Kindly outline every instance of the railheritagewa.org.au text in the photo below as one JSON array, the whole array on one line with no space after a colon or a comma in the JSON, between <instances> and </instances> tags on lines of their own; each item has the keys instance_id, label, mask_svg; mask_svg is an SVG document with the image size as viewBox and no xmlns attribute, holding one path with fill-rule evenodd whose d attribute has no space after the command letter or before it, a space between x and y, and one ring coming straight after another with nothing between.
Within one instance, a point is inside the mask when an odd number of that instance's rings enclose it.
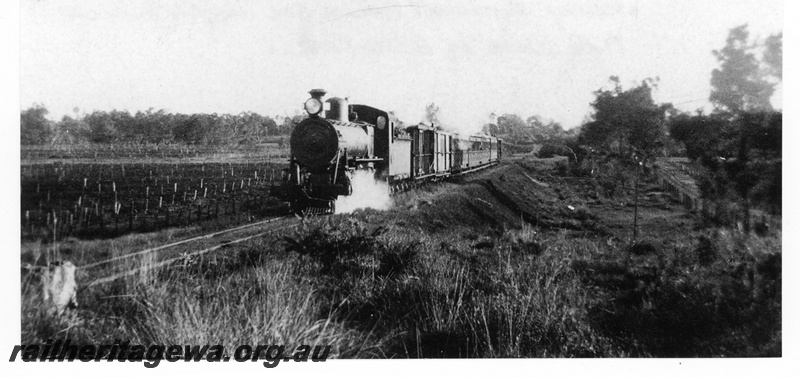
<instances>
[{"instance_id":1,"label":"railheritagewa.org.au text","mask_svg":"<svg viewBox=\"0 0 800 378\"><path fill-rule=\"evenodd\" d=\"M295 347L283 345L238 345L230 355L223 345L148 345L132 344L128 341L115 340L113 344L94 345L90 344L79 345L73 344L70 339L58 340L48 340L43 344L14 345L8 362L20 360L26 362L81 361L115 361L124 362L128 361L143 362L146 368L155 368L162 362L192 361L225 362L231 361L242 362L262 362L263 366L269 368L276 367L281 361L288 362L323 362L327 360L332 346L318 346L300 345Z\"/></svg>"}]
</instances>

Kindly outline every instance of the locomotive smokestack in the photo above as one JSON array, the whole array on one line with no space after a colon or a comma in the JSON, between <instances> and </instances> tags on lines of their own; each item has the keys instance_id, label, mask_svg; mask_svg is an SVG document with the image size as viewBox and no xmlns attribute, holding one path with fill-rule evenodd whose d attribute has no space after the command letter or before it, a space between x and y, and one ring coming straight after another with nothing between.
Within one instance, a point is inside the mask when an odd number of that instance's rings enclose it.
<instances>
[{"instance_id":1,"label":"locomotive smokestack","mask_svg":"<svg viewBox=\"0 0 800 378\"><path fill-rule=\"evenodd\" d=\"M312 97L321 101L327 92L323 89L313 89L308 92Z\"/></svg>"},{"instance_id":2,"label":"locomotive smokestack","mask_svg":"<svg viewBox=\"0 0 800 378\"><path fill-rule=\"evenodd\" d=\"M330 110L325 114L327 114L326 118L340 121L345 122L349 122L349 107L348 102L346 98L333 97L325 101L330 104Z\"/></svg>"}]
</instances>

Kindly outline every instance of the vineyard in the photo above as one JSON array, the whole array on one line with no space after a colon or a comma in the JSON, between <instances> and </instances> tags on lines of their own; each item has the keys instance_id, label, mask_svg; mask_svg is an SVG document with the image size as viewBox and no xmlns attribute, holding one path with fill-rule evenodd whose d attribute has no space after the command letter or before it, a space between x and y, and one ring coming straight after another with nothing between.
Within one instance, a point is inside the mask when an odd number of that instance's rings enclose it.
<instances>
[{"instance_id":1,"label":"vineyard","mask_svg":"<svg viewBox=\"0 0 800 378\"><path fill-rule=\"evenodd\" d=\"M22 155L27 164L21 165L21 209L22 239L47 241L71 237L89 238L96 237L108 237L133 232L145 232L221 219L228 223L249 220L275 211L281 204L269 196L269 188L280 176L285 164L285 152L269 147L242 149L234 151L215 149L197 149L176 146L172 147L73 148L23 149Z\"/></svg>"},{"instance_id":2,"label":"vineyard","mask_svg":"<svg viewBox=\"0 0 800 378\"><path fill-rule=\"evenodd\" d=\"M233 158L240 160L268 159L288 156L288 136L274 136L264 143L229 146L212 146L173 144L140 144L136 143L69 145L21 146L20 156L23 165L30 164L36 164L52 161L60 161L65 163L84 162L135 161L157 161L162 162L166 159L181 161L185 161L197 159L201 161L214 161Z\"/></svg>"}]
</instances>

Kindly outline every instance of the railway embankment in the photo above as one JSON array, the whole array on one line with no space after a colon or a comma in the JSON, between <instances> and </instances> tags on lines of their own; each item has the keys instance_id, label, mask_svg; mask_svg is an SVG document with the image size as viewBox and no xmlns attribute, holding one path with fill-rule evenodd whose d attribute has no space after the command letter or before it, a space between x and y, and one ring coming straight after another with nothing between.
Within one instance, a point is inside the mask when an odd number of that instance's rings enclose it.
<instances>
[{"instance_id":1,"label":"railway embankment","mask_svg":"<svg viewBox=\"0 0 800 378\"><path fill-rule=\"evenodd\" d=\"M679 199L663 189L656 176L641 182L638 197L632 184L620 184L612 196L605 191L603 179L596 177L581 177L564 174L565 170L558 166L567 162L562 159L537 159L531 158L504 163L489 170L470 176L455 184L446 184L402 196L399 201L399 218L408 217L408 222L426 230L435 232L455 227L472 227L476 229L504 229L517 228L524 224L544 230L615 238L621 242L632 242L634 220L636 216L637 234L645 238L659 238L663 235L689 232L697 226L699 217L684 208Z\"/></svg>"}]
</instances>

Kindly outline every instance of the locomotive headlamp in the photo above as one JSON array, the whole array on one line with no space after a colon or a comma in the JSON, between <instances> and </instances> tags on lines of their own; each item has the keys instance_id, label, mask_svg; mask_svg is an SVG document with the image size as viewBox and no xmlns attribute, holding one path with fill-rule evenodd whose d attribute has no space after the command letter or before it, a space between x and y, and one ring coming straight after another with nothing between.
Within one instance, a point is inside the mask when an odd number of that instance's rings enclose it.
<instances>
[{"instance_id":1,"label":"locomotive headlamp","mask_svg":"<svg viewBox=\"0 0 800 378\"><path fill-rule=\"evenodd\" d=\"M317 98L310 98L305 102L304 107L308 114L312 115L316 115L320 113L322 111L323 107L323 103Z\"/></svg>"}]
</instances>

